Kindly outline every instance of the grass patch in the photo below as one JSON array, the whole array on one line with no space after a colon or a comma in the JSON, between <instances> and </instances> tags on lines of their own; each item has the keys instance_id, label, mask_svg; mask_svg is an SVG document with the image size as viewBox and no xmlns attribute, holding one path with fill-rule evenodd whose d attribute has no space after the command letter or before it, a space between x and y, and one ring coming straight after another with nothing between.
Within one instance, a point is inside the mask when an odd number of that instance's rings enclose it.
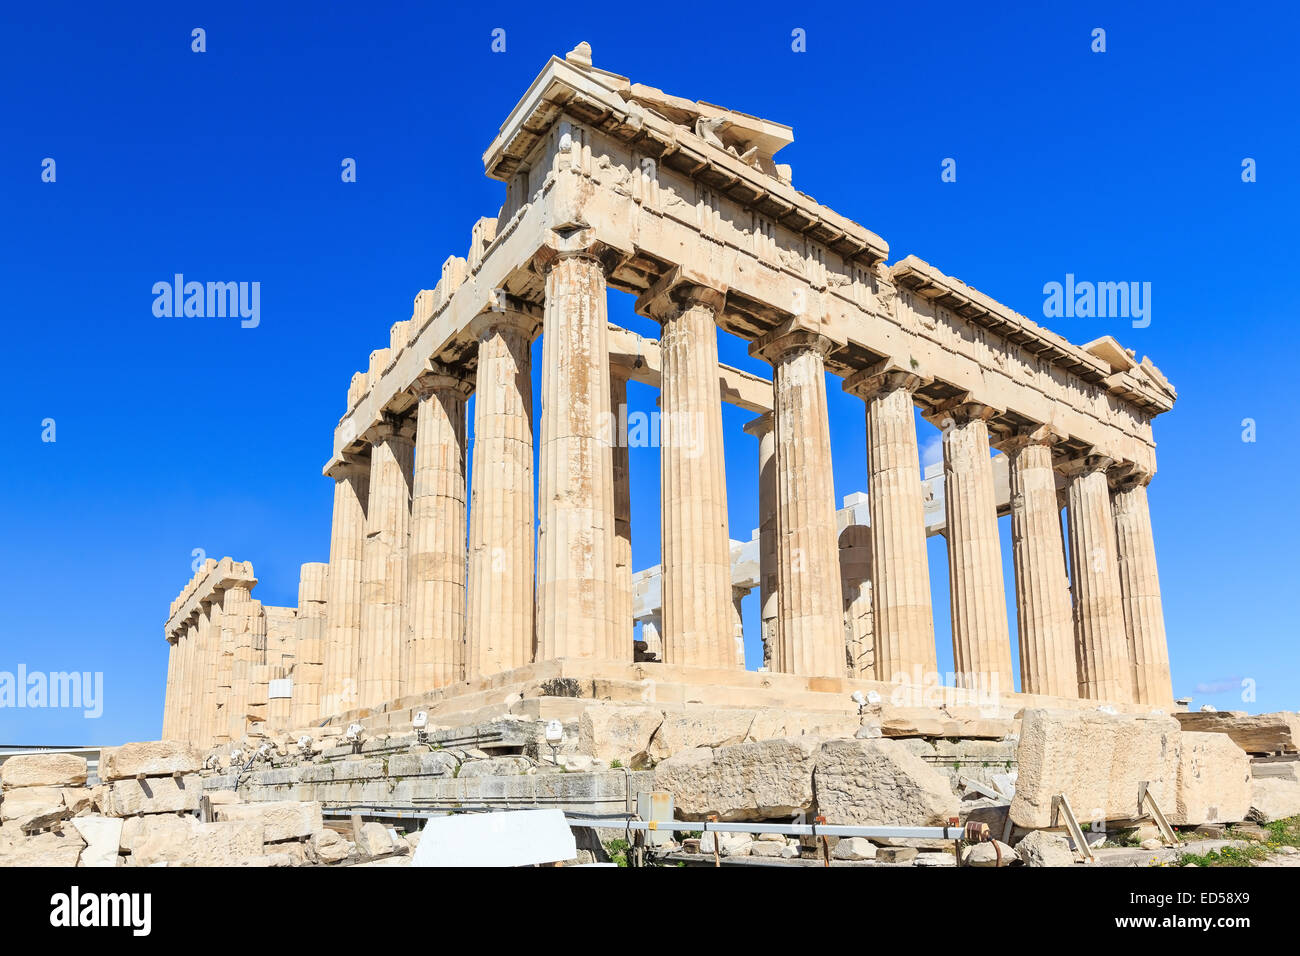
<instances>
[{"instance_id":1,"label":"grass patch","mask_svg":"<svg viewBox=\"0 0 1300 956\"><path fill-rule=\"evenodd\" d=\"M1274 822L1264 826L1270 835L1263 841L1250 842L1243 846L1229 846L1203 854L1181 853L1178 864L1189 864L1205 867L1233 867L1252 866L1274 855L1280 846L1300 847L1300 815Z\"/></svg>"}]
</instances>

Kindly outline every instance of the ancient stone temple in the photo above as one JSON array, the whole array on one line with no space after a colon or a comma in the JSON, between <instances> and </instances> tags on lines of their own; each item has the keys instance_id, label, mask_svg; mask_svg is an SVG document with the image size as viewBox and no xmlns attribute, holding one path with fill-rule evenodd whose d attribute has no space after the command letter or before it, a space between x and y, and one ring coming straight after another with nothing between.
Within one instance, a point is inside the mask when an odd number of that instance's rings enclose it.
<instances>
[{"instance_id":1,"label":"ancient stone temple","mask_svg":"<svg viewBox=\"0 0 1300 956\"><path fill-rule=\"evenodd\" d=\"M512 694L844 709L855 689L886 694L928 682L938 667L925 536L941 532L947 544L955 681L944 700L978 685L1019 704L1172 710L1169 663L1146 487L1156 470L1152 418L1172 407L1176 392L1157 368L1108 337L1077 346L911 254L892 261L885 240L799 191L777 155L793 138L788 126L662 92L592 66L587 45L549 63L510 112L483 157L487 175L506 184L502 210L471 225L467 253L452 256L351 381L324 474L334 485L328 563L303 564L297 609L262 606L249 562L208 561L171 607L164 734L212 745L347 714L380 714L411 700L459 712ZM618 424L629 380L659 388L662 559L659 568L633 575L628 457ZM865 494L835 499L825 373L862 401L864 428L833 443L866 442ZM729 472L755 481L761 508L758 531L733 542L724 493ZM752 411L753 457L725 461L721 402ZM657 342L609 324L607 289L635 294L637 311L662 326ZM738 601L755 587L761 595L764 661L744 661ZM718 363L717 330L741 337L771 368L770 380ZM917 410L943 430L943 468L922 478L913 413ZM1009 632L998 517L1010 514L1018 635ZM532 343L541 335L541 369L531 367ZM533 375L540 375L541 407L533 407Z\"/></svg>"}]
</instances>

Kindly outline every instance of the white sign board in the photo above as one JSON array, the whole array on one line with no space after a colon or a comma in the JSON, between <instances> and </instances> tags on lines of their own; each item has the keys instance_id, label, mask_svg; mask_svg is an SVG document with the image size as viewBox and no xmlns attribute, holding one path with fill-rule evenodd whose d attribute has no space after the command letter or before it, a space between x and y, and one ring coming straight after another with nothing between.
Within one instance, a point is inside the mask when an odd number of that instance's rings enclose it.
<instances>
[{"instance_id":1,"label":"white sign board","mask_svg":"<svg viewBox=\"0 0 1300 956\"><path fill-rule=\"evenodd\" d=\"M507 867L533 865L574 859L577 855L574 837L562 811L554 808L490 813L465 813L430 818L424 827L412 861L412 866Z\"/></svg>"}]
</instances>

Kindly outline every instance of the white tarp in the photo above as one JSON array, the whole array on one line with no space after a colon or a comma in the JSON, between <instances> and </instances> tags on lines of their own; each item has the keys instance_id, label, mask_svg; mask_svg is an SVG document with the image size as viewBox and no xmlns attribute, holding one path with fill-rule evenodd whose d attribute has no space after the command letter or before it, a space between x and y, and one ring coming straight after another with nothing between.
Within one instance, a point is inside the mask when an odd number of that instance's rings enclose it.
<instances>
[{"instance_id":1,"label":"white tarp","mask_svg":"<svg viewBox=\"0 0 1300 956\"><path fill-rule=\"evenodd\" d=\"M465 813L430 818L424 828L412 862L413 866L503 867L532 865L574 859L577 855L574 837L562 811L556 808L488 813Z\"/></svg>"}]
</instances>

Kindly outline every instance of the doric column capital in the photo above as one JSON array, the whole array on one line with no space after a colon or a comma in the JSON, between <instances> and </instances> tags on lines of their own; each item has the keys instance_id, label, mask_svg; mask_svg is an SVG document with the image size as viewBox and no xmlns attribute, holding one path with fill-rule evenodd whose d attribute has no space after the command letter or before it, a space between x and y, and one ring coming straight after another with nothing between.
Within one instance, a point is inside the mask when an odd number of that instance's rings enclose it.
<instances>
[{"instance_id":1,"label":"doric column capital","mask_svg":"<svg viewBox=\"0 0 1300 956\"><path fill-rule=\"evenodd\" d=\"M449 391L457 393L464 397L468 396L473 390L473 380L464 370L444 365L432 359L425 362L425 369L416 378L408 389L409 393L418 400L422 399L441 391Z\"/></svg>"},{"instance_id":2,"label":"doric column capital","mask_svg":"<svg viewBox=\"0 0 1300 956\"><path fill-rule=\"evenodd\" d=\"M336 481L369 474L370 464L368 455L363 455L344 453L327 466L325 474Z\"/></svg>"},{"instance_id":3,"label":"doric column capital","mask_svg":"<svg viewBox=\"0 0 1300 956\"><path fill-rule=\"evenodd\" d=\"M968 398L966 394L932 404L922 414L926 420L942 429L946 429L949 423L953 426L959 427L978 421L989 422L1006 411Z\"/></svg>"},{"instance_id":4,"label":"doric column capital","mask_svg":"<svg viewBox=\"0 0 1300 956\"><path fill-rule=\"evenodd\" d=\"M371 445L395 439L413 443L415 431L414 424L409 418L404 418L385 412L380 420L367 429L363 437Z\"/></svg>"},{"instance_id":5,"label":"doric column capital","mask_svg":"<svg viewBox=\"0 0 1300 956\"><path fill-rule=\"evenodd\" d=\"M751 355L774 364L788 353L799 351L814 351L824 359L830 352L834 343L830 338L814 330L790 326L786 324L775 329L750 344L749 351Z\"/></svg>"},{"instance_id":6,"label":"doric column capital","mask_svg":"<svg viewBox=\"0 0 1300 956\"><path fill-rule=\"evenodd\" d=\"M724 310L727 292L726 286L709 276L681 266L672 269L658 280L649 290L637 298L636 310L661 323L694 306L702 306L710 310L715 318Z\"/></svg>"},{"instance_id":7,"label":"doric column capital","mask_svg":"<svg viewBox=\"0 0 1300 956\"><path fill-rule=\"evenodd\" d=\"M1121 462L1107 472L1107 478L1113 491L1122 492L1149 485L1153 474L1142 469L1136 464L1129 462Z\"/></svg>"},{"instance_id":8,"label":"doric column capital","mask_svg":"<svg viewBox=\"0 0 1300 956\"><path fill-rule=\"evenodd\" d=\"M920 374L915 368L906 367L893 360L887 359L859 371L848 377L843 384L843 390L867 401L882 393L895 391L900 388L912 393L932 380Z\"/></svg>"},{"instance_id":9,"label":"doric column capital","mask_svg":"<svg viewBox=\"0 0 1300 956\"><path fill-rule=\"evenodd\" d=\"M743 430L748 434L760 440L774 428L774 416L773 412L769 411L761 414L748 422L743 426Z\"/></svg>"},{"instance_id":10,"label":"doric column capital","mask_svg":"<svg viewBox=\"0 0 1300 956\"><path fill-rule=\"evenodd\" d=\"M1038 445L1052 447L1065 439L1065 435L1050 425L1031 424L1003 431L991 444L1000 451L1009 455L1026 447Z\"/></svg>"},{"instance_id":11,"label":"doric column capital","mask_svg":"<svg viewBox=\"0 0 1300 956\"><path fill-rule=\"evenodd\" d=\"M1068 477L1073 478L1084 476L1097 472L1107 473L1116 463L1116 459L1100 454L1086 454L1061 460L1057 465L1058 469Z\"/></svg>"},{"instance_id":12,"label":"doric column capital","mask_svg":"<svg viewBox=\"0 0 1300 956\"><path fill-rule=\"evenodd\" d=\"M530 344L542 329L542 310L533 303L501 291L491 293L488 307L471 319L467 326L468 332L479 342L489 335L499 330L505 330L522 335Z\"/></svg>"},{"instance_id":13,"label":"doric column capital","mask_svg":"<svg viewBox=\"0 0 1300 956\"><path fill-rule=\"evenodd\" d=\"M628 254L594 238L594 230L586 227L568 230L552 229L533 257L532 266L537 273L545 277L558 262L566 259L579 258L592 260L599 265L605 275L609 275Z\"/></svg>"}]
</instances>

